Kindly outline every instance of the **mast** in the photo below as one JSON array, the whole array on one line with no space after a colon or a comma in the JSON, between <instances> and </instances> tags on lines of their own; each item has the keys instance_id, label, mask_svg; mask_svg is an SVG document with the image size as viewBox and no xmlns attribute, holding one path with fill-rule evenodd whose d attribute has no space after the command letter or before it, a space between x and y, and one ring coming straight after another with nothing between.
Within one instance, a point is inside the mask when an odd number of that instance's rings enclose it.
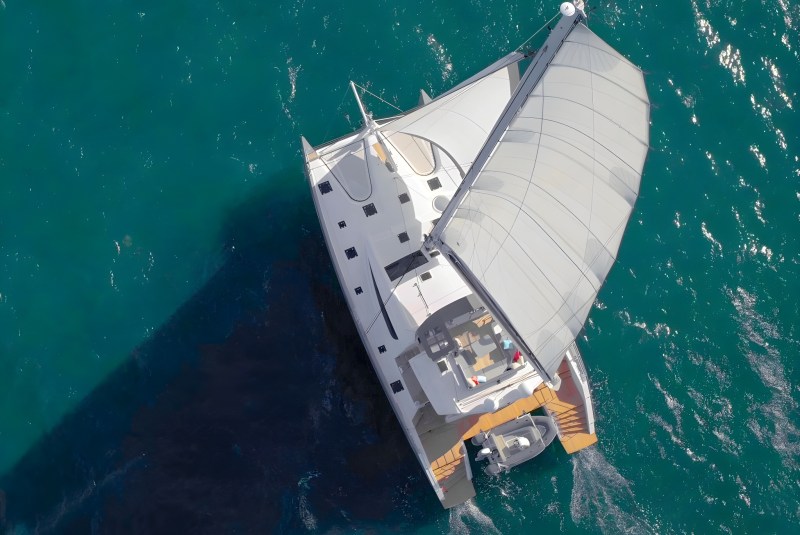
<instances>
[{"instance_id":1,"label":"mast","mask_svg":"<svg viewBox=\"0 0 800 535\"><path fill-rule=\"evenodd\" d=\"M534 57L511 99L495 125L492 131L447 207L424 243L425 249L440 248L442 244L441 236L445 228L452 219L467 193L479 176L501 138L523 104L541 79L555 55L575 27L585 18L585 14L580 8L576 9L566 1L562 7L562 17L541 48ZM564 5L571 6L572 10L566 9Z\"/></svg>"},{"instance_id":2,"label":"mast","mask_svg":"<svg viewBox=\"0 0 800 535\"><path fill-rule=\"evenodd\" d=\"M516 345L525 355L545 381L552 386L556 383L555 373L551 375L539 361L531 349L514 327L502 309L481 282L442 239L442 234L460 206L469 190L476 181L509 126L534 89L541 80L556 54L575 27L584 19L583 2L579 0L576 6L566 1L561 7L562 17L532 61L507 105L444 212L424 242L424 247L429 251L435 247L444 253L469 286L481 299L495 316L497 321L503 326Z\"/></svg>"}]
</instances>

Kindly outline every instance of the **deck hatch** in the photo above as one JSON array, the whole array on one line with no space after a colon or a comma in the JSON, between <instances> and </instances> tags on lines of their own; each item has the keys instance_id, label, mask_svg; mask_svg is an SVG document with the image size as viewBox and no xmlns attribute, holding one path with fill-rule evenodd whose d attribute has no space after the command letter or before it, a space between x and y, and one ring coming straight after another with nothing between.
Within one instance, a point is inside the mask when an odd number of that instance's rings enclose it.
<instances>
[{"instance_id":1,"label":"deck hatch","mask_svg":"<svg viewBox=\"0 0 800 535\"><path fill-rule=\"evenodd\" d=\"M357 252L354 246L345 250L346 257L349 259L352 259L358 256Z\"/></svg>"},{"instance_id":2,"label":"deck hatch","mask_svg":"<svg viewBox=\"0 0 800 535\"><path fill-rule=\"evenodd\" d=\"M363 210L367 218L368 217L369 217L378 213L378 212L374 204L375 203L370 203L364 206L363 205Z\"/></svg>"},{"instance_id":3,"label":"deck hatch","mask_svg":"<svg viewBox=\"0 0 800 535\"><path fill-rule=\"evenodd\" d=\"M420 277L422 281L426 281L431 279L432 278L432 274L429 272L424 272Z\"/></svg>"},{"instance_id":4,"label":"deck hatch","mask_svg":"<svg viewBox=\"0 0 800 535\"><path fill-rule=\"evenodd\" d=\"M343 220L338 222L338 227L341 229L345 228L347 226L345 221Z\"/></svg>"},{"instance_id":5,"label":"deck hatch","mask_svg":"<svg viewBox=\"0 0 800 535\"><path fill-rule=\"evenodd\" d=\"M391 281L395 281L403 276L407 273L417 268L426 264L428 260L421 251L415 251L384 267Z\"/></svg>"},{"instance_id":6,"label":"deck hatch","mask_svg":"<svg viewBox=\"0 0 800 535\"><path fill-rule=\"evenodd\" d=\"M332 191L332 187L330 183L330 181L325 181L318 184L319 192L323 195Z\"/></svg>"},{"instance_id":7,"label":"deck hatch","mask_svg":"<svg viewBox=\"0 0 800 535\"><path fill-rule=\"evenodd\" d=\"M378 347L379 354L380 352L381 354L386 352L386 349L385 345L382 345Z\"/></svg>"},{"instance_id":8,"label":"deck hatch","mask_svg":"<svg viewBox=\"0 0 800 535\"><path fill-rule=\"evenodd\" d=\"M403 232L399 234L398 233L398 238L401 244L409 241L409 237L407 232Z\"/></svg>"},{"instance_id":9,"label":"deck hatch","mask_svg":"<svg viewBox=\"0 0 800 535\"><path fill-rule=\"evenodd\" d=\"M361 286L354 288L354 290L356 295L361 295L363 292L363 290Z\"/></svg>"},{"instance_id":10,"label":"deck hatch","mask_svg":"<svg viewBox=\"0 0 800 535\"><path fill-rule=\"evenodd\" d=\"M391 383L392 392L396 394L404 390L404 388L401 381L397 379L397 381Z\"/></svg>"},{"instance_id":11,"label":"deck hatch","mask_svg":"<svg viewBox=\"0 0 800 535\"><path fill-rule=\"evenodd\" d=\"M408 194L407 193L403 193L398 196L398 197L401 204L404 204L410 202L410 198Z\"/></svg>"},{"instance_id":12,"label":"deck hatch","mask_svg":"<svg viewBox=\"0 0 800 535\"><path fill-rule=\"evenodd\" d=\"M442 187L441 183L437 176L426 181L431 191L433 191Z\"/></svg>"}]
</instances>

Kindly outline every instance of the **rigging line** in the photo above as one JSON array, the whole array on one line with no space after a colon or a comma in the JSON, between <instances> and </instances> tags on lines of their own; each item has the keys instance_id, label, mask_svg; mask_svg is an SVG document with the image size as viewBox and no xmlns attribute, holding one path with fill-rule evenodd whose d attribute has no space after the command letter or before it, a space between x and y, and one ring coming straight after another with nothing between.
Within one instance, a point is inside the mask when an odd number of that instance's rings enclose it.
<instances>
[{"instance_id":1,"label":"rigging line","mask_svg":"<svg viewBox=\"0 0 800 535\"><path fill-rule=\"evenodd\" d=\"M547 28L560 13L561 12L556 12L556 14L550 19L540 28L535 32L527 39L514 50L521 51L523 47L527 44L540 32L544 29Z\"/></svg>"},{"instance_id":2,"label":"rigging line","mask_svg":"<svg viewBox=\"0 0 800 535\"><path fill-rule=\"evenodd\" d=\"M402 109L395 105L387 101L381 97L375 94L363 87L359 85L354 83L354 85L366 93L374 97L388 105L394 108L402 113L403 111Z\"/></svg>"},{"instance_id":3,"label":"rigging line","mask_svg":"<svg viewBox=\"0 0 800 535\"><path fill-rule=\"evenodd\" d=\"M551 60L556 56L563 45L564 41L580 22L581 18L577 16L569 19L565 16L558 24L555 32L548 37L543 49L538 52L526 70L496 123L489 137L484 143L472 164L461 186L455 193L439 221L435 226L425 246L431 247L435 243L441 242L441 236L443 231L450 223L457 209L469 193L470 189L480 177L486 167L493 158L508 128L526 105L527 100L545 75L546 71Z\"/></svg>"},{"instance_id":4,"label":"rigging line","mask_svg":"<svg viewBox=\"0 0 800 535\"><path fill-rule=\"evenodd\" d=\"M528 195L536 172L536 168L539 163L538 159L540 150L542 145L539 143L536 148L533 160L533 165L530 171L528 182L525 188L525 192L522 196L523 204ZM546 82L548 82L546 74L547 66L545 66L545 70L541 75L539 80L531 88L521 104L517 113L525 107L531 97L531 93L536 90L537 86L542 88L543 93ZM549 58L549 62L554 61L556 57L562 49L574 30L576 24L580 22L580 18L578 18L577 23L573 23L573 26L569 28L561 41L556 44L556 50L552 53L552 57ZM501 243L498 251L504 248L505 243L511 236L510 230L515 226L522 210L520 206L520 209L515 216L508 233ZM543 132L544 116L544 99L541 99L541 103L538 107L539 111L542 116L539 120L539 130ZM489 263L486 269L488 270L497 258L497 254ZM490 155L485 162L483 168L490 164L492 158ZM551 239L568 258L572 261L564 250L551 238ZM513 125L514 120L507 122L506 131ZM534 221L542 230L545 234L549 236L546 230L534 220ZM521 93L515 93L514 100L518 98ZM503 138L499 138L497 142L498 147ZM476 179L470 187L474 186L477 181ZM518 243L516 239L512 237L512 240ZM532 65L529 69L533 69ZM557 13L553 18L559 14ZM529 80L526 78L526 82Z\"/></svg>"},{"instance_id":5,"label":"rigging line","mask_svg":"<svg viewBox=\"0 0 800 535\"><path fill-rule=\"evenodd\" d=\"M331 118L326 129L325 134L322 139L328 139L328 135L335 119L338 115L344 103L344 101L347 96L347 90L346 92L347 87L345 85L344 89L342 98L336 110L336 112Z\"/></svg>"}]
</instances>

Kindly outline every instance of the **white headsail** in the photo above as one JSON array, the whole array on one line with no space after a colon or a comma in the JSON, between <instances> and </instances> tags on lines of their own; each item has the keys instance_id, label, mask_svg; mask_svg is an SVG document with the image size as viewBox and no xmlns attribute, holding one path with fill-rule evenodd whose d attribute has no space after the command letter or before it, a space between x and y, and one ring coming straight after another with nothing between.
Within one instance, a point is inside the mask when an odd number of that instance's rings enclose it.
<instances>
[{"instance_id":1,"label":"white headsail","mask_svg":"<svg viewBox=\"0 0 800 535\"><path fill-rule=\"evenodd\" d=\"M554 375L567 349L582 328L598 292L616 258L624 230L638 194L641 175L649 145L649 101L641 71L579 22L581 14L561 19L559 42L548 41L550 59L534 60L519 89L468 174L462 187L432 234L432 241L452 254L469 280L494 302L518 340L524 343L548 378Z\"/></svg>"},{"instance_id":2,"label":"white headsail","mask_svg":"<svg viewBox=\"0 0 800 535\"><path fill-rule=\"evenodd\" d=\"M405 134L429 141L446 152L460 168L462 175L468 170L508 102L519 80L519 72L516 64L523 56L518 53L512 53L491 65L473 77L424 106L380 127L381 131L391 140L395 134Z\"/></svg>"}]
</instances>

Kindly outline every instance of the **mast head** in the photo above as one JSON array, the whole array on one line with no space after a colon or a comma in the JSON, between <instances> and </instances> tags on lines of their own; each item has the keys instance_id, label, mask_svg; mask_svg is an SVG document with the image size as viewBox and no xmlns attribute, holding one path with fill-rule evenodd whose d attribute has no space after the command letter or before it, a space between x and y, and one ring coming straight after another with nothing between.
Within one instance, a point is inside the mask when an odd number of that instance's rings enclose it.
<instances>
[{"instance_id":1,"label":"mast head","mask_svg":"<svg viewBox=\"0 0 800 535\"><path fill-rule=\"evenodd\" d=\"M585 16L584 5L585 7L584 0L573 0L564 2L560 6L560 12L563 16L568 17L574 16L579 11L581 15Z\"/></svg>"}]
</instances>

